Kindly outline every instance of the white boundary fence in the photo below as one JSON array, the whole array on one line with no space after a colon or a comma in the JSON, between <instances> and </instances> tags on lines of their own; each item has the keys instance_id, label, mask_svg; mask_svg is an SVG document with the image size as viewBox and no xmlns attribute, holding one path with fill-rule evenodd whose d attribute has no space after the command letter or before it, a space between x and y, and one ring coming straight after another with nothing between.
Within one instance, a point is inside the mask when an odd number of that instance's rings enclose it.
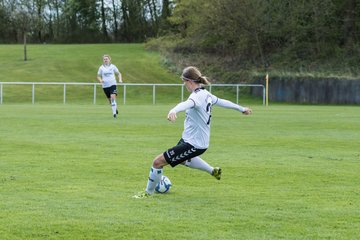
<instances>
[{"instance_id":1,"label":"white boundary fence","mask_svg":"<svg viewBox=\"0 0 360 240\"><path fill-rule=\"evenodd\" d=\"M32 104L36 103L35 102L35 94L36 90L35 85L59 85L63 87L63 103L66 104L66 93L68 85L78 85L93 86L93 104L96 104L97 88L101 83L88 83L66 82L0 82L0 104L3 104L3 85L32 85ZM123 100L124 106L126 103L127 91L127 87L138 86L147 86L152 87L152 101L154 105L156 102L156 86L166 86L181 87L181 101L185 100L184 99L184 84L162 84L150 83L146 84L140 83L122 83L117 85L123 87ZM240 91L240 87L261 87L263 91L263 105L265 105L265 99L266 95L265 86L260 84L211 84L208 88L211 93L213 88L218 87L236 87L236 103L239 104Z\"/></svg>"}]
</instances>

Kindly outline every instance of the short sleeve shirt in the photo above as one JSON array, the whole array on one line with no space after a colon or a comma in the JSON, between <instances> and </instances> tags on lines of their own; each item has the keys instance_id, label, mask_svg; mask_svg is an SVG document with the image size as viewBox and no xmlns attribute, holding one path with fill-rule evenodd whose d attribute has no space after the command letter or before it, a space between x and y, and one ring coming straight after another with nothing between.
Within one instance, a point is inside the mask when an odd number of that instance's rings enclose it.
<instances>
[{"instance_id":1,"label":"short sleeve shirt","mask_svg":"<svg viewBox=\"0 0 360 240\"><path fill-rule=\"evenodd\" d=\"M119 70L118 69L115 65L112 64L108 65L104 65L104 64L99 67L98 74L102 79L103 80L102 87L105 88L109 87L113 85L116 85L116 81L115 74L119 74Z\"/></svg>"}]
</instances>

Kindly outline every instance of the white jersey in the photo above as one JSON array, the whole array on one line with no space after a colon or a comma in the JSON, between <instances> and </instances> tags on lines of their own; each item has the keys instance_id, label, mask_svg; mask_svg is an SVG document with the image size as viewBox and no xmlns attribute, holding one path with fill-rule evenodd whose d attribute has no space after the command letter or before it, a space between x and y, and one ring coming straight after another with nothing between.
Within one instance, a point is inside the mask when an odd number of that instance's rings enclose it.
<instances>
[{"instance_id":1,"label":"white jersey","mask_svg":"<svg viewBox=\"0 0 360 240\"><path fill-rule=\"evenodd\" d=\"M109 86L116 85L116 81L115 74L119 74L120 73L118 69L115 65L112 64L108 65L104 65L104 64L100 66L97 74L101 77L103 81L102 86L104 88L111 87Z\"/></svg>"},{"instance_id":2,"label":"white jersey","mask_svg":"<svg viewBox=\"0 0 360 240\"><path fill-rule=\"evenodd\" d=\"M246 108L227 100L219 98L209 92L203 88L199 88L193 91L187 100L175 106L169 113L174 112L176 113L182 111L186 110L186 118L184 122L184 130L182 134L183 140L188 143L199 149L204 149L208 148L210 139L211 110L213 105L236 110L241 112L245 112L248 108Z\"/></svg>"},{"instance_id":3,"label":"white jersey","mask_svg":"<svg viewBox=\"0 0 360 240\"><path fill-rule=\"evenodd\" d=\"M217 101L217 97L211 94L211 93L204 89L199 88L192 92L188 100L194 101L194 106L191 108L186 110L186 118L184 122L184 130L182 134L184 141L192 145L197 148L204 149L208 148L209 144L210 136L210 131L211 115L212 105Z\"/></svg>"}]
</instances>

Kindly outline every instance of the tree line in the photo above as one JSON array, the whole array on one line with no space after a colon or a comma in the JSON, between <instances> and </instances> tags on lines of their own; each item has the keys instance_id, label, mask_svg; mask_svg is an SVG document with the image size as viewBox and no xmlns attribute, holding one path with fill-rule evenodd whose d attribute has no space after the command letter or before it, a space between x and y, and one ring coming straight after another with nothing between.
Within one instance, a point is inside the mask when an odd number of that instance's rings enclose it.
<instances>
[{"instance_id":1,"label":"tree line","mask_svg":"<svg viewBox=\"0 0 360 240\"><path fill-rule=\"evenodd\" d=\"M0 0L0 43L22 43L25 34L30 42L35 43L89 43L112 42L143 42L147 38L157 36L159 30L164 24L166 18L170 16L173 5L172 0Z\"/></svg>"}]
</instances>

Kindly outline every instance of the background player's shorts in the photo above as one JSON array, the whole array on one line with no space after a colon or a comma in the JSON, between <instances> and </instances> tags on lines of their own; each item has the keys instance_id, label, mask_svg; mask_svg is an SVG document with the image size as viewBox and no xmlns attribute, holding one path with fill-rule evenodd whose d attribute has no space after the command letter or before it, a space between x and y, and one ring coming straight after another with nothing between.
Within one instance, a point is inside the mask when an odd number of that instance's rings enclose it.
<instances>
[{"instance_id":1,"label":"background player's shorts","mask_svg":"<svg viewBox=\"0 0 360 240\"><path fill-rule=\"evenodd\" d=\"M107 97L108 98L110 98L111 94L113 94L117 95L117 89L116 85L112 85L112 86L105 88L103 88L103 90L105 94Z\"/></svg>"},{"instance_id":2,"label":"background player's shorts","mask_svg":"<svg viewBox=\"0 0 360 240\"><path fill-rule=\"evenodd\" d=\"M204 153L207 149L200 149L196 148L190 144L183 141L185 140L181 139L180 140L177 145L172 148L169 149L163 153L164 156L167 162L168 163L173 167L187 160L200 155Z\"/></svg>"}]
</instances>

